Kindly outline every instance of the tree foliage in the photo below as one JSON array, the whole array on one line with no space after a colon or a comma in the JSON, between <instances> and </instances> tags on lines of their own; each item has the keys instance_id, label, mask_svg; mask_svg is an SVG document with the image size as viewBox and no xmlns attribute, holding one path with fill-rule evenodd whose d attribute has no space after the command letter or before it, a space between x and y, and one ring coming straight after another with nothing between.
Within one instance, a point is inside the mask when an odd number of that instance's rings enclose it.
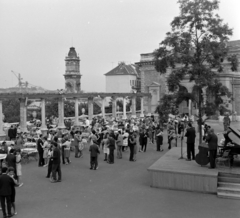
<instances>
[{"instance_id":1,"label":"tree foliage","mask_svg":"<svg viewBox=\"0 0 240 218\"><path fill-rule=\"evenodd\" d=\"M176 99L177 101L176 95L172 94L167 94L165 95L164 95L156 109L155 112L159 114L160 118L160 120L162 123L162 124L167 122L168 120L168 114L178 115L178 105Z\"/></svg>"},{"instance_id":2,"label":"tree foliage","mask_svg":"<svg viewBox=\"0 0 240 218\"><path fill-rule=\"evenodd\" d=\"M216 78L217 72L221 72L223 70L222 63L225 58L227 58L227 41L232 34L232 30L222 20L217 13L219 6L219 2L216 0L179 0L180 8L180 14L174 18L171 24L171 32L166 33L166 38L160 43L160 47L154 51L155 61L155 67L158 72L165 74L168 68L172 69L167 81L170 91L177 91L181 81L185 78L195 82L195 86L199 90L198 103L200 120L202 116L203 99L200 90L204 87L213 85ZM200 140L201 138L201 130L200 132Z\"/></svg>"},{"instance_id":3,"label":"tree foliage","mask_svg":"<svg viewBox=\"0 0 240 218\"><path fill-rule=\"evenodd\" d=\"M7 99L9 100L4 100L3 103L3 113L5 117L4 121L9 123L20 122L20 101L17 99Z\"/></svg>"}]
</instances>

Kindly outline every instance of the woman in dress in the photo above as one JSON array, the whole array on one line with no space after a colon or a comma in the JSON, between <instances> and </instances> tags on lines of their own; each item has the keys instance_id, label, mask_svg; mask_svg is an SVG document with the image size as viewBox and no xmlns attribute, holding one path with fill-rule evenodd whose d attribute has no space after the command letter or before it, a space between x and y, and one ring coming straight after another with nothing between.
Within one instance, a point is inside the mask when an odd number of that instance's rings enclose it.
<instances>
[{"instance_id":1,"label":"woman in dress","mask_svg":"<svg viewBox=\"0 0 240 218\"><path fill-rule=\"evenodd\" d=\"M13 180L15 185L11 186L12 193L11 196L11 205L13 209L13 214L16 215L17 215L15 203L15 194L16 196L15 186L19 186L19 183L17 181L15 173L14 174L15 169L13 167L9 167L8 170L8 174Z\"/></svg>"},{"instance_id":2,"label":"woman in dress","mask_svg":"<svg viewBox=\"0 0 240 218\"><path fill-rule=\"evenodd\" d=\"M71 163L70 158L70 152L71 142L69 138L67 141L65 141L63 145L65 146L64 151L64 156L66 160L66 164L70 164Z\"/></svg>"},{"instance_id":3,"label":"woman in dress","mask_svg":"<svg viewBox=\"0 0 240 218\"><path fill-rule=\"evenodd\" d=\"M20 183L22 174L21 158L21 151L22 150L18 149L16 151L16 170L17 178L19 186L20 188L23 184L24 183Z\"/></svg>"},{"instance_id":4,"label":"woman in dress","mask_svg":"<svg viewBox=\"0 0 240 218\"><path fill-rule=\"evenodd\" d=\"M108 159L109 152L108 143L108 137L109 133L107 133L104 135L104 139L102 141L103 152L105 156L104 161L107 161Z\"/></svg>"},{"instance_id":5,"label":"woman in dress","mask_svg":"<svg viewBox=\"0 0 240 218\"><path fill-rule=\"evenodd\" d=\"M128 146L128 141L129 133L125 130L124 134L123 135L123 144L122 151L124 151L125 149L128 150L126 149Z\"/></svg>"},{"instance_id":6,"label":"woman in dress","mask_svg":"<svg viewBox=\"0 0 240 218\"><path fill-rule=\"evenodd\" d=\"M43 156L45 164L44 167L48 166L49 159L48 156L48 151L50 147L49 143L48 142L47 137L44 137L43 140L43 146L42 144L43 152Z\"/></svg>"},{"instance_id":7,"label":"woman in dress","mask_svg":"<svg viewBox=\"0 0 240 218\"><path fill-rule=\"evenodd\" d=\"M80 158L82 155L82 153L79 149L79 145L82 140L81 136L81 132L80 131L76 131L74 135L74 142L73 140L72 144L75 148L75 158Z\"/></svg>"}]
</instances>

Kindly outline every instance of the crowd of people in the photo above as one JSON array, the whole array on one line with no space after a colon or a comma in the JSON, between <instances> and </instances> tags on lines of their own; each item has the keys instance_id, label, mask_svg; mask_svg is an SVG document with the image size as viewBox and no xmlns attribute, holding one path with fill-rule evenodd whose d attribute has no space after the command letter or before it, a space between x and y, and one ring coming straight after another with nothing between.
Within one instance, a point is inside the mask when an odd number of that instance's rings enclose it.
<instances>
[{"instance_id":1,"label":"crowd of people","mask_svg":"<svg viewBox=\"0 0 240 218\"><path fill-rule=\"evenodd\" d=\"M39 157L38 162L38 166L47 168L46 177L53 183L61 182L62 178L61 163L66 165L71 164L71 153L74 152L74 158L81 158L86 153L90 152L90 170L99 170L98 155L103 152L103 161L109 164L115 164L115 154L117 159L123 159L123 152L129 150L129 156L128 160L132 162L137 161L137 152L147 152L148 145L153 144L157 152L163 152L163 130L164 128L158 120L152 116L143 118L107 121L99 117L94 118L91 123L86 119L83 126L74 126L72 122L68 122L69 124L65 130L50 127L45 133L33 128L29 133L20 132L12 125L8 132L8 136L12 143L9 148L4 141L0 146L0 154L6 154L5 161L1 160L2 173L0 177L0 197L2 209L4 217L10 217L16 213L15 202L15 187L19 187L23 185L21 181L22 172L21 171L21 149L26 141L36 142ZM195 147L196 131L191 120L185 115L181 116L169 117L167 125L167 135L168 149L177 146L177 140L186 137L187 149L187 161L195 160ZM203 141L207 142L209 148L210 168L215 168L215 162L218 143L218 138L213 129L206 124L202 124L202 131ZM5 207L5 201L7 205L7 211Z\"/></svg>"},{"instance_id":2,"label":"crowd of people","mask_svg":"<svg viewBox=\"0 0 240 218\"><path fill-rule=\"evenodd\" d=\"M89 150L90 154L90 169L97 170L98 168L98 156L101 150L104 155L104 161L110 164L114 164L115 160L115 149L116 151L116 155L118 159L122 159L122 152L129 149L129 161L136 161L137 152L146 152L148 143L152 143L153 144L156 139L156 151L164 151L161 147L163 142L163 130L152 116L144 119L132 119L124 121L123 120L119 121L115 120L110 124L102 119L93 119L92 124L79 127L73 126L68 130L55 130L51 129L44 135L40 135L37 141L37 148L39 155L39 160L38 167L48 167L47 178L51 178L51 182L61 182L61 175L60 158L63 165L64 164L70 164L70 151L74 149L74 154L75 158L82 158L84 148ZM56 173L58 173L58 178L56 177Z\"/></svg>"}]
</instances>

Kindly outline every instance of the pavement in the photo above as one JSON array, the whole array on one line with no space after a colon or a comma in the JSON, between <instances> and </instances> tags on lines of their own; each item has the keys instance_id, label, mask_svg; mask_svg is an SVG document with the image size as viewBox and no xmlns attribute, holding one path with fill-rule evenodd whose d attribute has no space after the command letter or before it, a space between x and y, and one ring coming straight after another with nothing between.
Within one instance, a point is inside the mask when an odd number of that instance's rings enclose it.
<instances>
[{"instance_id":1,"label":"pavement","mask_svg":"<svg viewBox=\"0 0 240 218\"><path fill-rule=\"evenodd\" d=\"M108 164L103 161L104 157L102 151L99 157L99 170L89 170L89 153L87 149L84 150L84 154L82 158L74 158L74 154L71 152L71 159L72 163L69 165L62 165L62 171L63 177L61 183L52 183L46 178L47 168L38 167L36 161L32 160L29 163L22 166L24 185L20 188L16 188L16 205L18 213L16 217L21 218L74 218L78 217L87 218L158 218L199 218L205 217L214 218L227 218L240 217L240 200L223 199L219 198L215 195L153 188L150 187L150 176L146 169L160 158L167 150L166 135L164 135L164 152L157 152L154 144L148 144L147 153L142 153L138 152L136 162L128 162L129 151L123 152L123 159L115 159L115 164ZM217 124L213 124L216 131L220 131L221 126Z\"/></svg>"}]
</instances>

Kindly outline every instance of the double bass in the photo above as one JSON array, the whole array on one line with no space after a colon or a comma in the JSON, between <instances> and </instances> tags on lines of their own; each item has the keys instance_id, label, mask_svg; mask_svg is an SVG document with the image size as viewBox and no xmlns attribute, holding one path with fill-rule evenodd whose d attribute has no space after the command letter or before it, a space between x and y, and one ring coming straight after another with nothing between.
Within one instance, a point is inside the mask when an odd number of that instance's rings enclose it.
<instances>
[{"instance_id":1,"label":"double bass","mask_svg":"<svg viewBox=\"0 0 240 218\"><path fill-rule=\"evenodd\" d=\"M195 156L195 160L199 165L203 166L208 164L209 163L209 159L208 152L209 151L208 146L206 143L203 143L198 146L199 150L199 153Z\"/></svg>"}]
</instances>

